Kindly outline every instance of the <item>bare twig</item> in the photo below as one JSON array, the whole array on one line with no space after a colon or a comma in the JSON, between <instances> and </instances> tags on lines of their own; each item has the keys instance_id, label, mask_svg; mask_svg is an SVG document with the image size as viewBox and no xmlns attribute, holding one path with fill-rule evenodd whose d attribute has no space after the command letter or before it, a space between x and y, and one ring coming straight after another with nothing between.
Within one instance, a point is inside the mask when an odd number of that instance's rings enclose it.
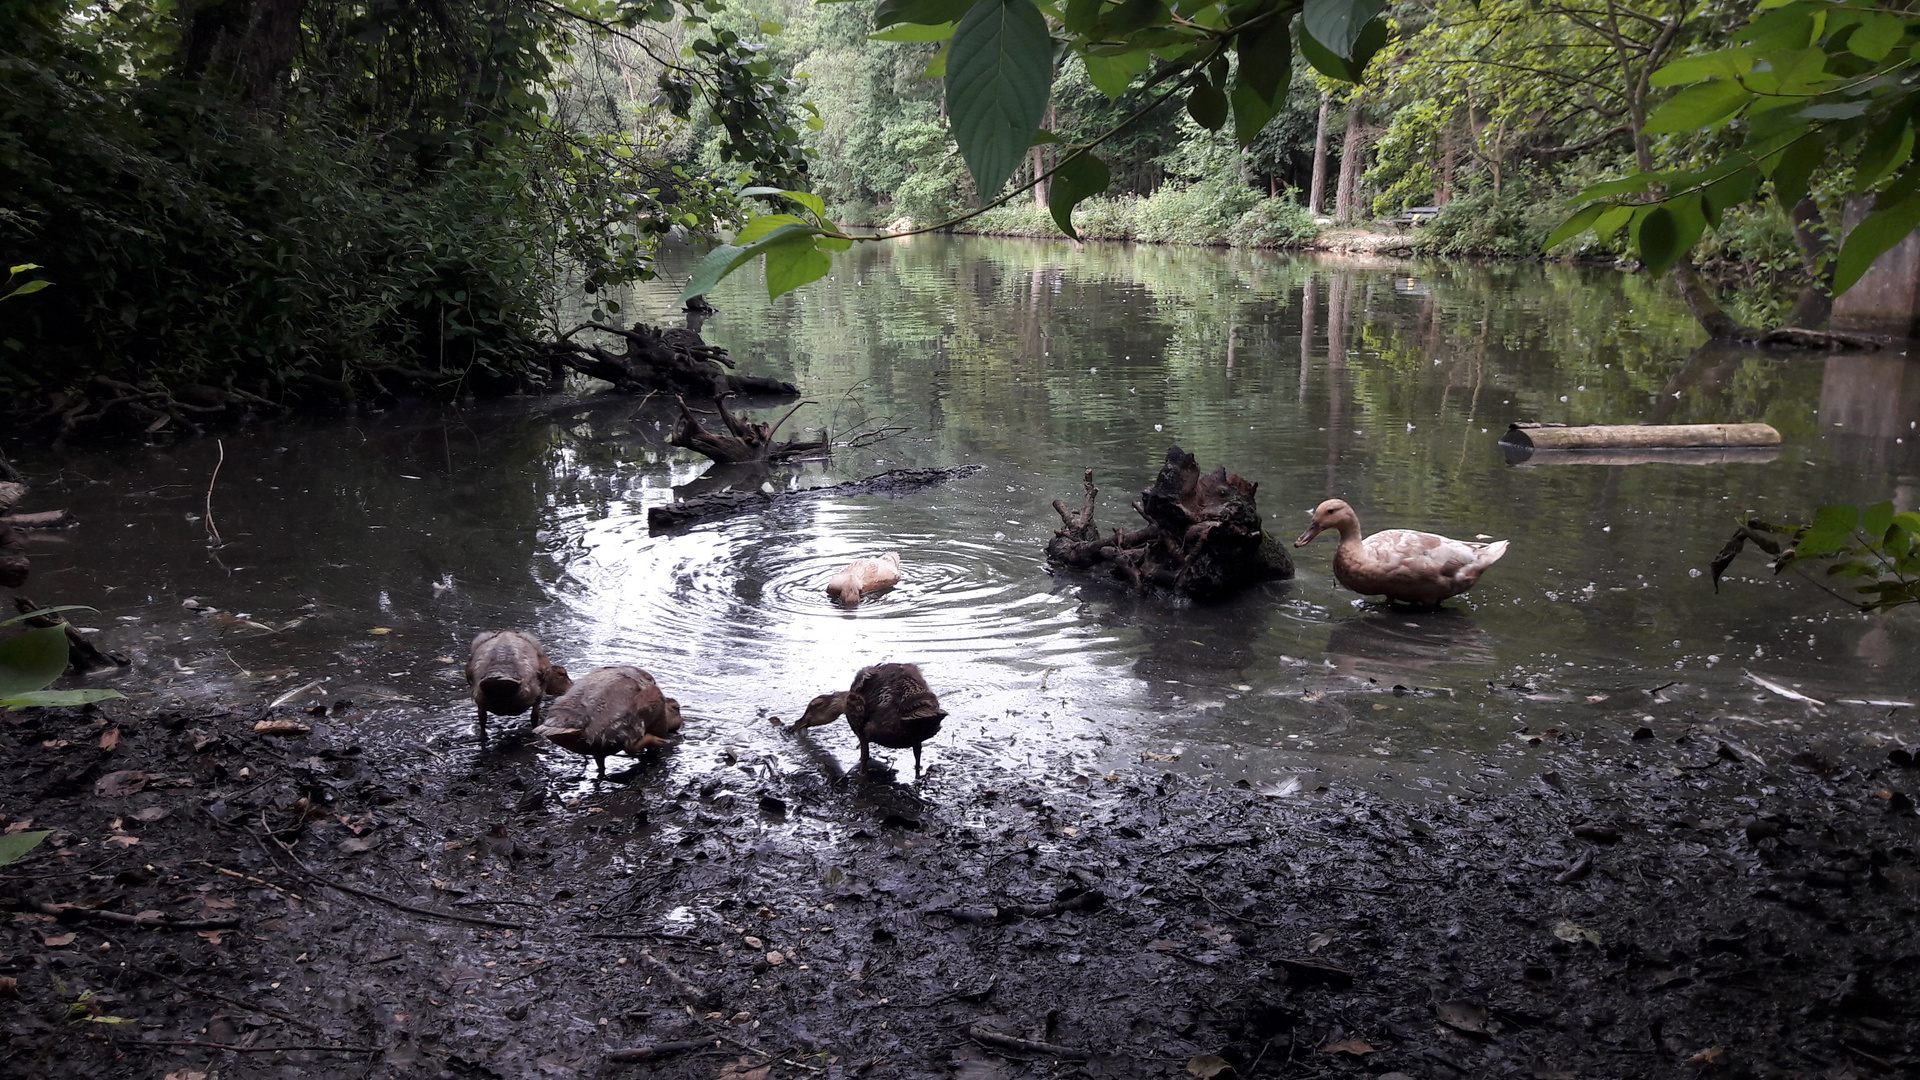
<instances>
[{"instance_id":1,"label":"bare twig","mask_svg":"<svg viewBox=\"0 0 1920 1080\"><path fill-rule=\"evenodd\" d=\"M224 446L222 440L216 440L219 457L210 477L205 500L205 523L208 534L209 546L220 546L222 541L215 525L211 509L211 498L220 468L224 461Z\"/></svg>"},{"instance_id":2,"label":"bare twig","mask_svg":"<svg viewBox=\"0 0 1920 1080\"><path fill-rule=\"evenodd\" d=\"M639 954L641 961L661 973L690 1004L707 1007L717 1000L717 996L712 991L703 989L646 949L640 949Z\"/></svg>"},{"instance_id":3,"label":"bare twig","mask_svg":"<svg viewBox=\"0 0 1920 1080\"><path fill-rule=\"evenodd\" d=\"M967 1028L966 1034L977 1042L1001 1049L1073 1060L1088 1060L1094 1056L1091 1051L1016 1037L993 1029L976 1022Z\"/></svg>"},{"instance_id":4,"label":"bare twig","mask_svg":"<svg viewBox=\"0 0 1920 1080\"><path fill-rule=\"evenodd\" d=\"M261 820L269 838L288 856L302 874L317 883L339 891L385 904L399 910L424 916L504 929L526 930L530 928L524 924L462 914L410 904L367 890L335 881L312 870L292 851L291 847L274 836L262 809Z\"/></svg>"},{"instance_id":5,"label":"bare twig","mask_svg":"<svg viewBox=\"0 0 1920 1080\"><path fill-rule=\"evenodd\" d=\"M381 1053L383 1048L360 1046L295 1045L252 1046L192 1040L163 1040L151 1042L139 1042L130 1045L149 1046L197 1047L239 1053L264 1053L288 1051L309 1051L351 1053Z\"/></svg>"},{"instance_id":6,"label":"bare twig","mask_svg":"<svg viewBox=\"0 0 1920 1080\"><path fill-rule=\"evenodd\" d=\"M161 918L142 918L136 915L88 908L73 904L33 902L27 906L41 913L63 918L82 918L141 928L203 930L236 928L240 923L238 918L191 920L176 920Z\"/></svg>"}]
</instances>

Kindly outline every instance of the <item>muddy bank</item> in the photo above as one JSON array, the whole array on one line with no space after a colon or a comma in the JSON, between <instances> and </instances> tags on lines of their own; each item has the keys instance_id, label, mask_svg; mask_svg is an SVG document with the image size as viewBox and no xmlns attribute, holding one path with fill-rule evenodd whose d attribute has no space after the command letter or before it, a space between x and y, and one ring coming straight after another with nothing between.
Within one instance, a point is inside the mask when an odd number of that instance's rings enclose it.
<instances>
[{"instance_id":1,"label":"muddy bank","mask_svg":"<svg viewBox=\"0 0 1920 1080\"><path fill-rule=\"evenodd\" d=\"M360 739L370 717L346 702L321 715L280 711L310 734L259 734L263 707L142 714L107 709L2 715L0 795L9 828L54 829L50 842L5 871L0 961L9 1076L280 1076L772 1076L1182 1076L1226 1063L1243 1075L1873 1076L1920 1066L1920 872L1912 758L1878 747L1740 746L1682 726L1567 752L1528 790L1428 802L1395 800L1335 782L1241 789L1163 773L1155 762L1100 778L953 768L935 748L919 788L842 778L852 739L837 727L769 754L722 747L713 771L682 785L654 761L581 796L555 780L551 747L481 753L469 737L384 745ZM652 1065L620 1063L615 1051L664 1047Z\"/></svg>"}]
</instances>

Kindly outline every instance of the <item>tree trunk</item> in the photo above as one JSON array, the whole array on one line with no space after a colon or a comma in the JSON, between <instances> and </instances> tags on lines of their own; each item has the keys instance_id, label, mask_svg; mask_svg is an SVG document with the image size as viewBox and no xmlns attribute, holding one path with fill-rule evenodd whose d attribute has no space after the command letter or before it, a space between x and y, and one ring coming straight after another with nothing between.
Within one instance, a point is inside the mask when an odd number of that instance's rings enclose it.
<instances>
[{"instance_id":1,"label":"tree trunk","mask_svg":"<svg viewBox=\"0 0 1920 1080\"><path fill-rule=\"evenodd\" d=\"M1315 216L1321 215L1324 203L1329 118L1331 106L1330 93L1322 91L1315 140L1308 209Z\"/></svg>"},{"instance_id":2,"label":"tree trunk","mask_svg":"<svg viewBox=\"0 0 1920 1080\"><path fill-rule=\"evenodd\" d=\"M1364 98L1357 94L1348 104L1347 126L1343 143L1336 201L1336 223L1351 224L1358 214L1358 182L1364 142Z\"/></svg>"},{"instance_id":3,"label":"tree trunk","mask_svg":"<svg viewBox=\"0 0 1920 1080\"><path fill-rule=\"evenodd\" d=\"M1256 485L1221 468L1202 475L1195 458L1174 445L1153 484L1132 507L1147 523L1130 533L1117 529L1104 536L1093 522L1097 491L1090 468L1084 476L1084 505L1075 512L1058 499L1052 504L1062 521L1047 549L1049 565L1053 569L1104 570L1139 592L1167 591L1196 599L1215 599L1252 585L1293 575L1292 559L1276 540L1266 535L1255 502Z\"/></svg>"},{"instance_id":4,"label":"tree trunk","mask_svg":"<svg viewBox=\"0 0 1920 1080\"><path fill-rule=\"evenodd\" d=\"M267 107L277 104L300 45L305 0L186 0L180 6L181 27L180 74L191 80L229 81L248 105Z\"/></svg>"},{"instance_id":5,"label":"tree trunk","mask_svg":"<svg viewBox=\"0 0 1920 1080\"><path fill-rule=\"evenodd\" d=\"M1789 326L1816 331L1826 326L1831 318L1833 299L1831 293L1833 266L1830 258L1832 247L1831 237L1824 226L1824 218L1815 202L1808 196L1794 206L1789 216L1808 282L1799 295L1789 316Z\"/></svg>"},{"instance_id":6,"label":"tree trunk","mask_svg":"<svg viewBox=\"0 0 1920 1080\"><path fill-rule=\"evenodd\" d=\"M1454 136L1454 124L1450 116L1442 136L1441 171L1439 187L1435 193L1435 206L1445 206L1451 198L1456 159Z\"/></svg>"},{"instance_id":7,"label":"tree trunk","mask_svg":"<svg viewBox=\"0 0 1920 1080\"><path fill-rule=\"evenodd\" d=\"M1760 332L1737 322L1722 309L1703 280L1692 262L1690 253L1683 253L1673 267L1673 274L1690 311L1710 337L1717 339L1757 340L1761 336Z\"/></svg>"}]
</instances>

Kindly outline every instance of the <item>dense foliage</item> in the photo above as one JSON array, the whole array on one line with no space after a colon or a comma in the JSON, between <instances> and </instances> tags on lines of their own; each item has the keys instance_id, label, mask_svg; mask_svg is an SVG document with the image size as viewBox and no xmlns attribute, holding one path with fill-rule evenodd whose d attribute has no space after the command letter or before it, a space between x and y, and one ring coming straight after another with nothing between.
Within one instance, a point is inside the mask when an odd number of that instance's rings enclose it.
<instances>
[{"instance_id":1,"label":"dense foliage","mask_svg":"<svg viewBox=\"0 0 1920 1080\"><path fill-rule=\"evenodd\" d=\"M181 6L65 0L3 0L0 16L10 30L0 58L0 248L38 264L48 288L9 301L0 346L0 391L73 419L102 415L83 393L108 387L132 419L221 409L236 391L277 401L300 394L345 399L395 386L450 392L509 389L536 377L531 346L558 291L583 280L589 289L649 275L654 239L674 225L710 230L731 214L738 171L796 183L805 170L786 102L794 84L773 79L736 35L711 28L697 8L656 4L611 23L538 0L385 0L287 5L271 0ZM725 176L700 175L677 163L684 116L698 109L715 128ZM203 384L156 413L151 396Z\"/></svg>"},{"instance_id":2,"label":"dense foliage","mask_svg":"<svg viewBox=\"0 0 1920 1080\"><path fill-rule=\"evenodd\" d=\"M1796 526L1778 526L1750 517L1743 519L1731 539L1713 561L1712 572L1716 587L1722 574L1749 542L1774 556L1771 566L1776 574L1791 568L1804 572L1808 566L1819 567L1819 576L1811 579L1844 602L1866 611L1879 611L1920 602L1920 513L1898 512L1890 501L1863 507L1841 504L1820 507L1812 522ZM1854 597L1838 592L1837 588L1850 588Z\"/></svg>"}]
</instances>

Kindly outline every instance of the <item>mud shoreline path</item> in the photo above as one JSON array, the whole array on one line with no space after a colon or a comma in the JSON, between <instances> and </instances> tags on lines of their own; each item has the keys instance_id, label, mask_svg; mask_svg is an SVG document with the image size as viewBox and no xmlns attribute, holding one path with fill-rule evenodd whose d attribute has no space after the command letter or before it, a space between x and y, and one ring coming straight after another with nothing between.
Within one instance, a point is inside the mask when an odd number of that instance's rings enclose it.
<instances>
[{"instance_id":1,"label":"mud shoreline path","mask_svg":"<svg viewBox=\"0 0 1920 1080\"><path fill-rule=\"evenodd\" d=\"M1342 784L1256 791L1140 768L1089 780L934 767L917 789L841 777L827 747L796 740L790 753L734 760L682 787L642 761L624 784L560 799L539 762L428 746L405 758L360 747L350 725L283 710L315 730L291 737L255 733L263 708L148 712L110 709L0 714L0 807L9 829L54 829L48 843L0 873L0 996L6 1077L821 1077L1208 1076L1859 1077L1909 1075L1920 1065L1920 826L1911 796L1920 777L1905 750L1782 742L1757 752L1683 726L1642 734L1666 749L1638 756L1633 741L1569 751L1528 788L1449 801L1395 800Z\"/></svg>"}]
</instances>

